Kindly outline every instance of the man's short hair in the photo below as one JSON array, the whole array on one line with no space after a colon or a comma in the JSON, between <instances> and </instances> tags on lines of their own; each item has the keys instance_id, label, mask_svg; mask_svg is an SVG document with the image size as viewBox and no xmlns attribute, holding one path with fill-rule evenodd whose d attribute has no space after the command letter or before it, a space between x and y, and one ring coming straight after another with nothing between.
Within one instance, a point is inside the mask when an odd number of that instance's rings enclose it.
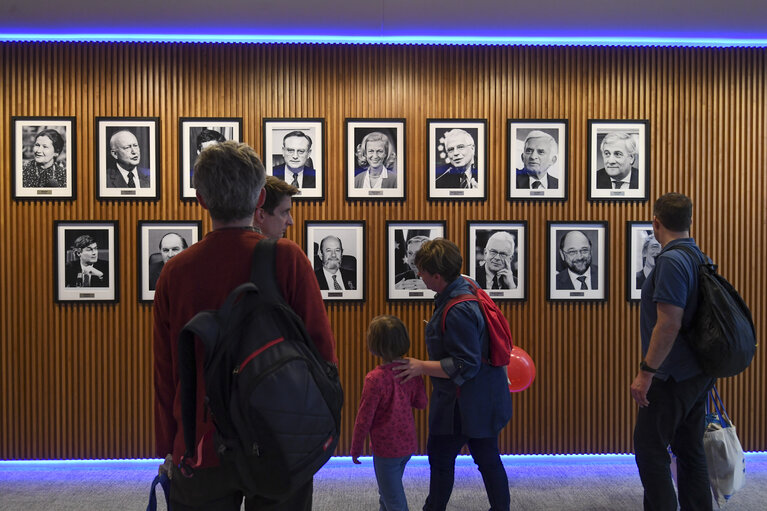
<instances>
[{"instance_id":1,"label":"man's short hair","mask_svg":"<svg viewBox=\"0 0 767 511\"><path fill-rule=\"evenodd\" d=\"M684 194L676 193L667 193L658 198L654 205L653 214L664 227L673 232L684 232L689 231L692 220L692 211L693 205L691 199Z\"/></svg>"},{"instance_id":2,"label":"man's short hair","mask_svg":"<svg viewBox=\"0 0 767 511\"><path fill-rule=\"evenodd\" d=\"M286 134L283 138L283 147L287 138L294 137L303 137L309 142L308 149L311 149L312 145L312 141L311 137L302 131L298 130L294 130Z\"/></svg>"},{"instance_id":3,"label":"man's short hair","mask_svg":"<svg viewBox=\"0 0 767 511\"><path fill-rule=\"evenodd\" d=\"M589 247L592 248L592 242L589 236L586 235L583 231L577 230L572 230L567 232L561 237L559 245L559 250L563 250L564 245L566 237L572 232L576 231L581 233L587 240L589 244Z\"/></svg>"},{"instance_id":4,"label":"man's short hair","mask_svg":"<svg viewBox=\"0 0 767 511\"><path fill-rule=\"evenodd\" d=\"M44 136L50 139L55 153L60 154L64 148L65 142L63 137L58 131L54 129L49 128L42 130L35 135L35 142L39 137Z\"/></svg>"},{"instance_id":5,"label":"man's short hair","mask_svg":"<svg viewBox=\"0 0 767 511\"><path fill-rule=\"evenodd\" d=\"M266 176L264 188L266 190L265 201L262 207L264 211L272 215L276 206L287 196L291 197L295 195L299 192L299 189L283 180L272 176Z\"/></svg>"},{"instance_id":6,"label":"man's short hair","mask_svg":"<svg viewBox=\"0 0 767 511\"><path fill-rule=\"evenodd\" d=\"M73 252L77 255L79 255L83 249L97 242L92 236L86 234L77 237L74 241L72 247Z\"/></svg>"},{"instance_id":7,"label":"man's short hair","mask_svg":"<svg viewBox=\"0 0 767 511\"><path fill-rule=\"evenodd\" d=\"M444 135L444 139L451 137L460 136L464 136L471 140L472 145L474 145L475 141L471 134L464 130L459 128L454 128L447 131Z\"/></svg>"},{"instance_id":8,"label":"man's short hair","mask_svg":"<svg viewBox=\"0 0 767 511\"><path fill-rule=\"evenodd\" d=\"M158 244L159 249L162 251L162 243L165 238L166 237L170 235L175 235L177 236L181 239L182 243L182 248L184 249L188 248L188 244L185 238L179 234L175 232L169 232L164 235L161 238Z\"/></svg>"},{"instance_id":9,"label":"man's short hair","mask_svg":"<svg viewBox=\"0 0 767 511\"><path fill-rule=\"evenodd\" d=\"M193 185L204 201L213 219L226 222L250 217L254 214L265 179L265 169L257 153L247 144L234 141L228 141L210 146L201 152L194 165Z\"/></svg>"},{"instance_id":10,"label":"man's short hair","mask_svg":"<svg viewBox=\"0 0 767 511\"><path fill-rule=\"evenodd\" d=\"M220 132L206 128L203 128L201 132L197 135L196 140L196 146L197 152L201 152L203 143L212 141L219 142L223 142L227 140Z\"/></svg>"},{"instance_id":11,"label":"man's short hair","mask_svg":"<svg viewBox=\"0 0 767 511\"><path fill-rule=\"evenodd\" d=\"M550 134L540 130L532 130L526 137L524 141L523 150L525 145L526 146L529 140L534 139L542 139L549 143L549 148L552 154L556 155L558 151L558 144L555 138Z\"/></svg>"},{"instance_id":12,"label":"man's short hair","mask_svg":"<svg viewBox=\"0 0 767 511\"><path fill-rule=\"evenodd\" d=\"M419 270L423 270L431 274L440 274L448 283L453 281L459 276L463 261L458 246L451 241L444 238L437 238L432 240L425 242L416 254L414 260L415 265Z\"/></svg>"},{"instance_id":13,"label":"man's short hair","mask_svg":"<svg viewBox=\"0 0 767 511\"><path fill-rule=\"evenodd\" d=\"M508 243L513 247L512 250L516 249L516 241L513 235L506 231L496 231L488 238L485 247L489 244L491 240L499 240Z\"/></svg>"},{"instance_id":14,"label":"man's short hair","mask_svg":"<svg viewBox=\"0 0 767 511\"><path fill-rule=\"evenodd\" d=\"M637 154L637 150L636 143L633 136L627 133L623 132L613 132L606 134L600 145L600 152L604 152L604 146L609 142L620 141L624 142L628 152L633 156Z\"/></svg>"},{"instance_id":15,"label":"man's short hair","mask_svg":"<svg viewBox=\"0 0 767 511\"><path fill-rule=\"evenodd\" d=\"M387 315L379 315L372 319L367 331L367 345L371 353L381 357L386 361L390 361L401 357L407 353L410 347L410 341L407 329L403 322L397 316Z\"/></svg>"}]
</instances>

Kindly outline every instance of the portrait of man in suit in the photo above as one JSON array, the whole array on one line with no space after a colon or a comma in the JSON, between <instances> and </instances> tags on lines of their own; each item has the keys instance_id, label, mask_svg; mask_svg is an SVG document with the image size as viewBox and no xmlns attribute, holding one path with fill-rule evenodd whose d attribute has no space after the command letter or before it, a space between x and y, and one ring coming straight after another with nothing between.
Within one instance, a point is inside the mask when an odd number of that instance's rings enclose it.
<instances>
[{"instance_id":1,"label":"portrait of man in suit","mask_svg":"<svg viewBox=\"0 0 767 511\"><path fill-rule=\"evenodd\" d=\"M321 290L341 291L357 289L357 279L356 270L348 269L342 267L343 254L343 247L340 238L332 235L327 235L320 241L318 256L321 263L321 267L315 269L315 274Z\"/></svg>"},{"instance_id":2,"label":"portrait of man in suit","mask_svg":"<svg viewBox=\"0 0 767 511\"><path fill-rule=\"evenodd\" d=\"M599 288L597 265L592 264L593 249L591 239L581 230L569 230L561 239L559 245L559 255L565 267L556 274L555 286L557 290L595 290Z\"/></svg>"},{"instance_id":3,"label":"portrait of man in suit","mask_svg":"<svg viewBox=\"0 0 767 511\"><path fill-rule=\"evenodd\" d=\"M109 139L109 153L111 157L108 162L106 172L106 188L150 188L150 169L139 166L141 162L141 149L136 135L130 130L124 129L114 133Z\"/></svg>"},{"instance_id":4,"label":"portrait of man in suit","mask_svg":"<svg viewBox=\"0 0 767 511\"><path fill-rule=\"evenodd\" d=\"M484 289L517 289L517 279L513 265L516 248L516 241L510 233L505 231L497 231L489 237L483 250L484 257L483 264L479 264L476 270L476 280L479 286Z\"/></svg>"},{"instance_id":5,"label":"portrait of man in suit","mask_svg":"<svg viewBox=\"0 0 767 511\"><path fill-rule=\"evenodd\" d=\"M649 231L642 245L641 254L642 266L640 270L635 273L635 285L640 291L645 281L655 266L655 258L658 256L662 249L661 245L654 236L652 231Z\"/></svg>"},{"instance_id":6,"label":"portrait of man in suit","mask_svg":"<svg viewBox=\"0 0 767 511\"><path fill-rule=\"evenodd\" d=\"M634 190L639 188L639 170L636 166L637 162L637 146L633 136L624 132L612 132L605 135L600 145L600 153L605 167L597 170L596 177L596 188L601 189Z\"/></svg>"},{"instance_id":7,"label":"portrait of man in suit","mask_svg":"<svg viewBox=\"0 0 767 511\"><path fill-rule=\"evenodd\" d=\"M99 260L99 253L98 244L95 238L88 234L82 234L75 239L71 247L71 251L75 259L65 264L65 287L109 287L109 266L107 262Z\"/></svg>"},{"instance_id":8,"label":"portrait of man in suit","mask_svg":"<svg viewBox=\"0 0 767 511\"><path fill-rule=\"evenodd\" d=\"M476 146L474 138L465 130L455 127L444 134L444 148L447 164L437 169L435 184L436 188L475 189L479 187L478 178L478 172L475 160Z\"/></svg>"},{"instance_id":9,"label":"portrait of man in suit","mask_svg":"<svg viewBox=\"0 0 767 511\"><path fill-rule=\"evenodd\" d=\"M188 247L188 243L185 238L175 232L167 232L161 239L159 245L159 252L161 259L154 261L150 261L149 266L149 290L155 290L157 281L164 266L170 259L177 255Z\"/></svg>"},{"instance_id":10,"label":"portrait of man in suit","mask_svg":"<svg viewBox=\"0 0 767 511\"><path fill-rule=\"evenodd\" d=\"M548 172L550 167L557 162L559 145L552 135L539 130L532 130L525 139L522 154L523 169L517 169L516 176L516 189L554 190L559 188L559 180Z\"/></svg>"},{"instance_id":11,"label":"portrait of man in suit","mask_svg":"<svg viewBox=\"0 0 767 511\"><path fill-rule=\"evenodd\" d=\"M307 161L310 157L312 153L312 138L304 132L300 130L292 130L283 137L282 152L284 162L273 166L272 171L272 175L283 180L299 189L313 189L317 186L315 169L307 165Z\"/></svg>"}]
</instances>

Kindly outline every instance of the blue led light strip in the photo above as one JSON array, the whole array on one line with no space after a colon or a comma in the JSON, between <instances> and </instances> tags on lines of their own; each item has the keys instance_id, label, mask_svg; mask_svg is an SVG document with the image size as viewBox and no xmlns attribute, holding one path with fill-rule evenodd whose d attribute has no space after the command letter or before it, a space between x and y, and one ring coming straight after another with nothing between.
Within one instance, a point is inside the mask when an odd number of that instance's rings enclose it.
<instances>
[{"instance_id":1,"label":"blue led light strip","mask_svg":"<svg viewBox=\"0 0 767 511\"><path fill-rule=\"evenodd\" d=\"M381 44L404 45L495 45L518 46L608 46L677 47L749 47L762 48L767 47L767 39L753 38L725 38L621 37L595 37L589 36L567 37L484 37L428 36L360 36L325 35L234 35L136 34L123 34L73 33L51 34L18 33L16 34L0 34L0 42L127 42L208 43L292 44Z\"/></svg>"}]
</instances>

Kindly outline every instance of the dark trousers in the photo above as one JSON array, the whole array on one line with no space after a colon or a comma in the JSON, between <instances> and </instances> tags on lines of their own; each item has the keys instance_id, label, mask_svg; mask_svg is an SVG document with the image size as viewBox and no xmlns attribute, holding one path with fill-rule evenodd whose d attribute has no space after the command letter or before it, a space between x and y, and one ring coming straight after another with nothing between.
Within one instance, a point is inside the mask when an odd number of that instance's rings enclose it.
<instances>
[{"instance_id":1,"label":"dark trousers","mask_svg":"<svg viewBox=\"0 0 767 511\"><path fill-rule=\"evenodd\" d=\"M477 466L482 476L492 511L508 511L510 507L510 497L508 479L499 454L497 437L485 438L471 438L458 434L451 435L430 435L427 444L427 450L430 467L430 479L429 492L423 511L441 511L445 510L453 489L455 470L455 460L462 447L467 444L473 459Z\"/></svg>"},{"instance_id":2,"label":"dark trousers","mask_svg":"<svg viewBox=\"0 0 767 511\"><path fill-rule=\"evenodd\" d=\"M648 392L649 406L639 408L634 434L634 445L636 462L644 489L644 509L655 511L677 511L677 499L670 470L669 446L677 458L677 481L679 492L679 504L682 511L693 510L712 510L712 498L703 443L703 436L705 428L705 399L715 380L705 375L699 375L677 383L671 377L666 381L654 378Z\"/></svg>"},{"instance_id":3,"label":"dark trousers","mask_svg":"<svg viewBox=\"0 0 767 511\"><path fill-rule=\"evenodd\" d=\"M244 495L236 486L238 476L231 470L220 466L195 470L193 478L186 478L174 467L171 482L171 508L175 511L240 511ZM283 500L273 500L258 496L249 497L245 499L245 511L311 511L312 505L313 479L306 484Z\"/></svg>"}]
</instances>

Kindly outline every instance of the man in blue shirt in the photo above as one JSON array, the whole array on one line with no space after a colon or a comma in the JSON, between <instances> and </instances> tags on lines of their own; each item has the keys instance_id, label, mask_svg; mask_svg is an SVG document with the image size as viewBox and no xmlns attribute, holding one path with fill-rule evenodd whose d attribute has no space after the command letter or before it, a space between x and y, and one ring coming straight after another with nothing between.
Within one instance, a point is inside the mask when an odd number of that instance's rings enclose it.
<instances>
[{"instance_id":1,"label":"man in blue shirt","mask_svg":"<svg viewBox=\"0 0 767 511\"><path fill-rule=\"evenodd\" d=\"M669 193L659 197L654 206L653 229L655 237L663 248L657 258L655 267L643 284L640 309L640 326L643 360L631 387L631 394L639 407L634 433L634 445L637 465L644 489L644 510L677 510L677 498L671 476L668 445L677 457L679 501L682 510L712 510L712 501L703 442L705 423L705 400L714 380L702 371L682 332L688 329L697 307L698 285L698 260L694 260L683 250L673 250L674 246L685 245L699 252L694 240L689 236L692 214L692 202L683 194Z\"/></svg>"}]
</instances>

